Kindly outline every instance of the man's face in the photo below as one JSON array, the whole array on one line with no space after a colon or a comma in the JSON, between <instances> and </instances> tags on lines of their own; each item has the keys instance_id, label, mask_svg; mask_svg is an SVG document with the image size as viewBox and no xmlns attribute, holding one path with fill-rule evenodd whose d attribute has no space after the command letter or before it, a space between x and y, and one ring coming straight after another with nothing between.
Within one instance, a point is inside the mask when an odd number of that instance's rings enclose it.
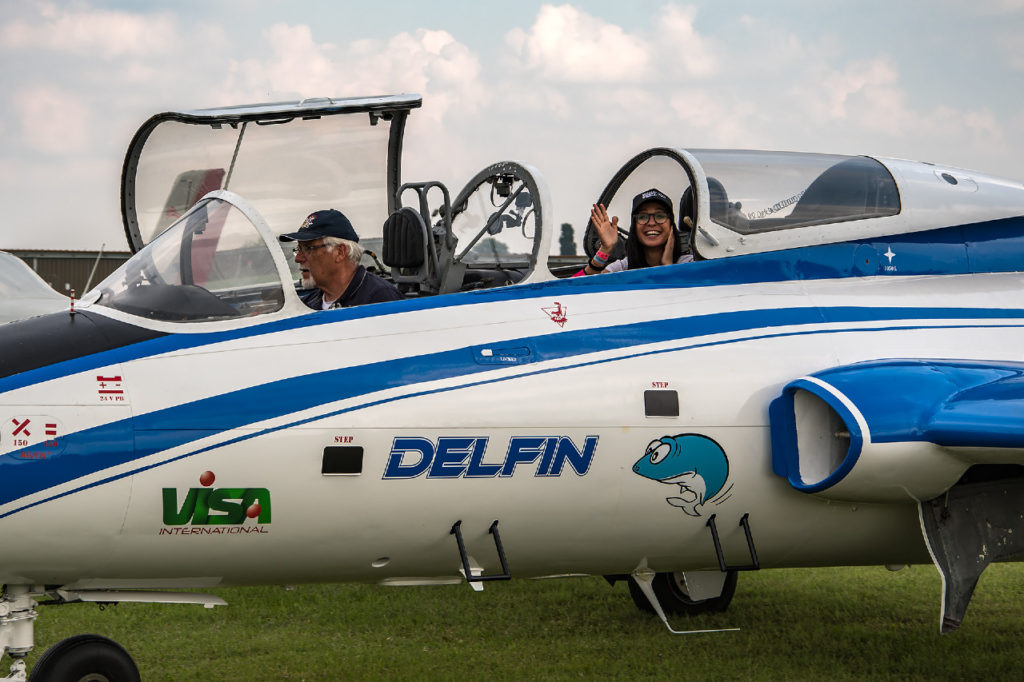
<instances>
[{"instance_id":1,"label":"man's face","mask_svg":"<svg viewBox=\"0 0 1024 682\"><path fill-rule=\"evenodd\" d=\"M328 253L325 245L321 239L304 242L299 242L296 247L295 262L299 265L301 278L301 286L306 289L311 289L317 287L317 281L325 282L333 260L333 253Z\"/></svg>"}]
</instances>

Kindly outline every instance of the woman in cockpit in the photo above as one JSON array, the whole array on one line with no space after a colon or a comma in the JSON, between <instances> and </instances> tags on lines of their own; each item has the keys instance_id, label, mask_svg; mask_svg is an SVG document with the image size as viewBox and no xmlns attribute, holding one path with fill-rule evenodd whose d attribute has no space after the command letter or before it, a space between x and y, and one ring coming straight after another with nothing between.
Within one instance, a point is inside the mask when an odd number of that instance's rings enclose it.
<instances>
[{"instance_id":1,"label":"woman in cockpit","mask_svg":"<svg viewBox=\"0 0 1024 682\"><path fill-rule=\"evenodd\" d=\"M593 205L591 219L602 245L584 268L575 275L618 272L623 270L688 262L693 259L676 228L671 200L657 189L650 189L633 197L629 234L626 241L626 257L610 262L611 254L618 240L618 216L609 219L605 206L600 204ZM684 222L689 226L690 218L684 218Z\"/></svg>"}]
</instances>

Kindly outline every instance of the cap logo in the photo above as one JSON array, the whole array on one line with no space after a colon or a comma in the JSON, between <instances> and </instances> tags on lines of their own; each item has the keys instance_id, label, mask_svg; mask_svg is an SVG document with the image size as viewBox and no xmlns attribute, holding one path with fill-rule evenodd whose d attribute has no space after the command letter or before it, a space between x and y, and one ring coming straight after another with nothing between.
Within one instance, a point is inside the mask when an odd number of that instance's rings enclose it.
<instances>
[{"instance_id":1,"label":"cap logo","mask_svg":"<svg viewBox=\"0 0 1024 682\"><path fill-rule=\"evenodd\" d=\"M314 221L317 215L318 214L314 213L308 216L302 224L299 229L302 230L309 228Z\"/></svg>"}]
</instances>

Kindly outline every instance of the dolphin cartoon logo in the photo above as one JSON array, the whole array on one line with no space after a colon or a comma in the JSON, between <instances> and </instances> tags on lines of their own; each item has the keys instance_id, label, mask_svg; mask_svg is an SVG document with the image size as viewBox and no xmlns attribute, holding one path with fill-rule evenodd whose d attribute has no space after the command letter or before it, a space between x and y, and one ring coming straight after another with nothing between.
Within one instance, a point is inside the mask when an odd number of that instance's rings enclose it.
<instances>
[{"instance_id":1,"label":"dolphin cartoon logo","mask_svg":"<svg viewBox=\"0 0 1024 682\"><path fill-rule=\"evenodd\" d=\"M633 465L633 471L641 476L667 484L678 485L680 489L680 497L669 497L665 500L691 516L700 516L699 507L720 493L728 477L728 460L722 448L710 438L696 434L682 434L674 436L665 436L648 444L645 454Z\"/></svg>"}]
</instances>

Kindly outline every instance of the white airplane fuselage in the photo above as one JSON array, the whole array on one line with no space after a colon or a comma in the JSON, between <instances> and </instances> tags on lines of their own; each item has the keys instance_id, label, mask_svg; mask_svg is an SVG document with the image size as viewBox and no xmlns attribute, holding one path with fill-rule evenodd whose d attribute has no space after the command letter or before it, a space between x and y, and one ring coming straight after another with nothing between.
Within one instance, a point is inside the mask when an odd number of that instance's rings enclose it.
<instances>
[{"instance_id":1,"label":"white airplane fuselage","mask_svg":"<svg viewBox=\"0 0 1024 682\"><path fill-rule=\"evenodd\" d=\"M0 403L7 419L0 535L9 549L31 542L32 552L5 551L0 576L4 583L61 584L76 587L173 587L350 580L400 584L462 579L452 524L461 519L469 557L488 574L500 571L488 527L497 519L513 577L628 573L644 561L655 571L718 569L707 518L716 515L726 560L734 564L750 561L738 520L747 513L761 567L927 563L914 494L884 502L838 500L798 491L772 472L768 405L790 380L827 368L883 358L1019 361L1024 335L1021 274L897 275L702 284L703 277L721 276L723 263L707 262L520 287L323 312L210 331L208 324L5 378ZM728 461L727 479L690 514L668 502L681 488L632 471L650 442L682 434L699 434L719 444ZM325 448L363 449L358 473L324 473ZM676 392L679 416L647 415L644 392ZM25 420L57 436L19 446L9 432ZM66 324L104 317L137 324L131 316L94 306ZM745 267L761 267L753 256L728 263L742 281ZM194 514L199 498L213 511ZM546 310L560 306L561 324Z\"/></svg>"}]
</instances>

